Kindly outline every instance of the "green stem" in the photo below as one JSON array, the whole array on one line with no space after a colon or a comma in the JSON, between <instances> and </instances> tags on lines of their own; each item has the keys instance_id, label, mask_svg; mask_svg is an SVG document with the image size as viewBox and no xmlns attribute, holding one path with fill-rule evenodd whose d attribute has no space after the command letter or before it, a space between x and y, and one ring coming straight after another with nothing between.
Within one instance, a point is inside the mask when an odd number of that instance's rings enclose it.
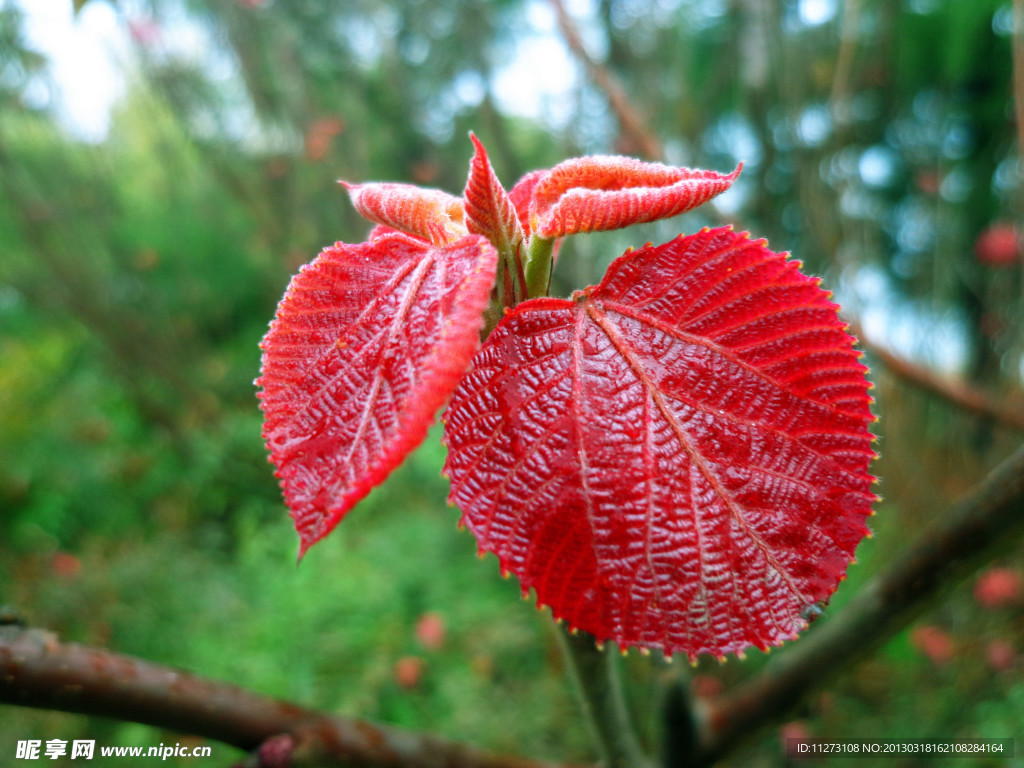
<instances>
[{"instance_id":1,"label":"green stem","mask_svg":"<svg viewBox=\"0 0 1024 768\"><path fill-rule=\"evenodd\" d=\"M558 633L561 647L569 667L572 679L595 738L601 749L604 767L609 768L647 768L649 763L640 747L625 704L615 654L598 648L594 636L584 632L572 634L560 627Z\"/></svg>"},{"instance_id":2,"label":"green stem","mask_svg":"<svg viewBox=\"0 0 1024 768\"><path fill-rule=\"evenodd\" d=\"M529 298L533 298L548 295L552 270L554 238L544 238L534 235L529 240L527 260L525 271L527 293Z\"/></svg>"}]
</instances>

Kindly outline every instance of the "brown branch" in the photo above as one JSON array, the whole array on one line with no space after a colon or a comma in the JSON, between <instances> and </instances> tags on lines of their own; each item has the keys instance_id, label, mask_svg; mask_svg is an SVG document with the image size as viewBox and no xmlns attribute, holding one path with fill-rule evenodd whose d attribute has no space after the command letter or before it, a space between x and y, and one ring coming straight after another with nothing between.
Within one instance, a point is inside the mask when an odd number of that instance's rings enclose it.
<instances>
[{"instance_id":1,"label":"brown branch","mask_svg":"<svg viewBox=\"0 0 1024 768\"><path fill-rule=\"evenodd\" d=\"M0 627L0 703L101 716L141 723L203 737L251 751L266 743L275 760L287 757L290 766L376 766L382 768L542 768L547 764L523 758L499 755L445 739L350 718L329 715L250 692L239 687L93 647L61 642L53 633L13 625Z\"/></svg>"},{"instance_id":2,"label":"brown branch","mask_svg":"<svg viewBox=\"0 0 1024 768\"><path fill-rule=\"evenodd\" d=\"M591 79L602 90L619 122L621 130L640 155L651 161L662 157L662 149L659 141L648 128L646 122L632 105L625 91L614 75L587 51L575 22L568 13L562 0L548 0L556 13L559 29L568 47L573 54L583 65Z\"/></svg>"},{"instance_id":3,"label":"brown branch","mask_svg":"<svg viewBox=\"0 0 1024 768\"><path fill-rule=\"evenodd\" d=\"M689 764L693 766L711 765L757 729L784 719L796 704L854 662L882 644L912 621L942 589L953 585L1014 544L1024 532L1024 445L994 470L977 488L955 504L951 512L922 535L904 556L865 585L842 611L827 619L755 677L707 705L700 720L701 743Z\"/></svg>"},{"instance_id":4,"label":"brown branch","mask_svg":"<svg viewBox=\"0 0 1024 768\"><path fill-rule=\"evenodd\" d=\"M860 15L860 0L846 0L839 35L840 39L829 102L830 110L833 120L839 128L844 130L850 124L849 89L858 35L858 27Z\"/></svg>"},{"instance_id":5,"label":"brown branch","mask_svg":"<svg viewBox=\"0 0 1024 768\"><path fill-rule=\"evenodd\" d=\"M851 324L849 331L858 337L860 346L878 360L892 373L905 381L940 397L972 413L992 419L1006 426L1019 430L1024 430L1024 412L995 397L964 382L940 376L928 369L907 360L866 338L856 324Z\"/></svg>"},{"instance_id":6,"label":"brown branch","mask_svg":"<svg viewBox=\"0 0 1024 768\"><path fill-rule=\"evenodd\" d=\"M1015 118L1017 131L1018 155L1024 154L1024 0L1013 0L1012 8L1013 12L1012 60L1013 88L1015 107Z\"/></svg>"},{"instance_id":7,"label":"brown branch","mask_svg":"<svg viewBox=\"0 0 1024 768\"><path fill-rule=\"evenodd\" d=\"M1013 0L1012 71L1012 78L1015 109L1015 118L1017 134L1017 146L1018 164L1024 156L1024 0ZM1024 194L1018 193L1021 209L1019 213L1024 216ZM1021 250L1020 259L1024 265L1024 250Z\"/></svg>"}]
</instances>

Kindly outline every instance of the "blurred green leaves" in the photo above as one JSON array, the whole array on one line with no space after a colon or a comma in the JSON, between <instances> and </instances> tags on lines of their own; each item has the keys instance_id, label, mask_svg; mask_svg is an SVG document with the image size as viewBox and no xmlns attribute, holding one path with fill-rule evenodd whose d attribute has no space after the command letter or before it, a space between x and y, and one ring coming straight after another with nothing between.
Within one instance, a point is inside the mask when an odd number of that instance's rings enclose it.
<instances>
[{"instance_id":1,"label":"blurred green leaves","mask_svg":"<svg viewBox=\"0 0 1024 768\"><path fill-rule=\"evenodd\" d=\"M295 569L296 542L261 442L253 379L259 370L258 344L291 273L333 240L361 241L367 229L336 184L336 179L403 181L457 192L464 187L470 128L487 144L498 175L512 183L522 172L582 153L630 152L602 93L585 82L536 123L499 109L494 82L525 37L552 35L543 2L195 0L119 0L114 7L132 42L122 61L127 86L103 141L84 143L37 97L53 84L49 61L29 43L20 2L0 0L0 600L71 639L104 644L303 701L546 757L590 759L542 620L453 527L457 514L445 508L439 449L425 448L349 520L343 533ZM746 169L722 215L831 276L851 311L885 310L885 340L930 362L954 360L963 374L1019 399L1024 322L1021 264L997 271L978 262L973 244L997 220L1021 226L1021 179L1011 101L1009 8L1005 0L846 1L823 24L804 23L797 2L598 0L574 5L591 48L622 83L676 164L725 169L742 159ZM958 657L948 668L934 668L903 637L832 695L805 704L819 735L1003 735L1018 724L1024 629L1017 618L982 615L960 594L928 618L957 639ZM873 541L837 603L976 477L1014 436L899 385L877 368L884 495ZM631 235L631 243L595 234L568 245L555 274L556 292L589 284L624 247L717 223L696 217ZM0 738L131 736L122 726L4 710ZM414 624L427 611L443 612L449 640L435 652L416 644ZM631 658L632 697L650 703L656 678L680 675ZM1018 653L1009 672L992 670L972 636L1004 640ZM409 690L395 682L394 664L407 655L425 660L421 683ZM700 668L729 682L758 665ZM757 764L772 761L762 742ZM95 4L73 1L82 16Z\"/></svg>"}]
</instances>

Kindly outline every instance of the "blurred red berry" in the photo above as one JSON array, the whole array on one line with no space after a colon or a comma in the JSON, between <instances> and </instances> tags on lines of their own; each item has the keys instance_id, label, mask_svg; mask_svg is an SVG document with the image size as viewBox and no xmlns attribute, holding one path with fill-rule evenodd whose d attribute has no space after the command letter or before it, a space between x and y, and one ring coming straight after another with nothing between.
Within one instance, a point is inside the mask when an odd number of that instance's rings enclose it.
<instances>
[{"instance_id":1,"label":"blurred red berry","mask_svg":"<svg viewBox=\"0 0 1024 768\"><path fill-rule=\"evenodd\" d=\"M81 568L81 561L77 556L63 552L58 552L53 555L51 564L53 572L57 577L68 579L74 579L80 574Z\"/></svg>"},{"instance_id":2,"label":"blurred red berry","mask_svg":"<svg viewBox=\"0 0 1024 768\"><path fill-rule=\"evenodd\" d=\"M779 727L778 736L783 749L785 751L789 739L796 739L805 740L813 737L807 721L801 720L795 720L783 724Z\"/></svg>"},{"instance_id":3,"label":"blurred red berry","mask_svg":"<svg viewBox=\"0 0 1024 768\"><path fill-rule=\"evenodd\" d=\"M719 695L723 689L723 684L718 678L708 675L695 675L692 679L690 685L692 694L699 698L713 698Z\"/></svg>"},{"instance_id":4,"label":"blurred red berry","mask_svg":"<svg viewBox=\"0 0 1024 768\"><path fill-rule=\"evenodd\" d=\"M425 660L416 656L408 656L400 658L395 664L394 669L394 677L396 682L401 688L409 690L417 687L421 683L426 664Z\"/></svg>"},{"instance_id":5,"label":"blurred red berry","mask_svg":"<svg viewBox=\"0 0 1024 768\"><path fill-rule=\"evenodd\" d=\"M995 222L981 232L975 242L974 249L976 257L980 263L993 267L1010 267L1017 261L1019 253L1017 231L1013 224L1006 222Z\"/></svg>"},{"instance_id":6,"label":"blurred red berry","mask_svg":"<svg viewBox=\"0 0 1024 768\"><path fill-rule=\"evenodd\" d=\"M996 671L1005 671L1011 669L1014 665L1017 658L1017 654L1013 645L1008 641L1001 639L996 639L989 642L986 650L986 654L989 665Z\"/></svg>"},{"instance_id":7,"label":"blurred red berry","mask_svg":"<svg viewBox=\"0 0 1024 768\"><path fill-rule=\"evenodd\" d=\"M943 666L952 660L955 652L953 639L949 634L939 627L926 625L916 627L911 631L910 640L912 645L929 658L931 662L937 666Z\"/></svg>"},{"instance_id":8,"label":"blurred red berry","mask_svg":"<svg viewBox=\"0 0 1024 768\"><path fill-rule=\"evenodd\" d=\"M286 768L291 765L291 761L295 750L295 738L289 734L279 734L268 739L256 750L259 757L259 765L264 768Z\"/></svg>"},{"instance_id":9,"label":"blurred red berry","mask_svg":"<svg viewBox=\"0 0 1024 768\"><path fill-rule=\"evenodd\" d=\"M415 632L417 639L422 646L428 650L438 650L443 646L446 638L446 628L442 617L439 613L430 612L422 615L417 623Z\"/></svg>"},{"instance_id":10,"label":"blurred red berry","mask_svg":"<svg viewBox=\"0 0 1024 768\"><path fill-rule=\"evenodd\" d=\"M983 606L987 608L1000 608L1020 603L1024 590L1024 580L1019 572L1010 568L992 568L982 573L975 584L974 593L975 599Z\"/></svg>"},{"instance_id":11,"label":"blurred red berry","mask_svg":"<svg viewBox=\"0 0 1024 768\"><path fill-rule=\"evenodd\" d=\"M306 159L315 162L321 160L327 155L335 137L342 133L345 127L345 122L338 116L326 116L313 121L307 128L304 139Z\"/></svg>"}]
</instances>

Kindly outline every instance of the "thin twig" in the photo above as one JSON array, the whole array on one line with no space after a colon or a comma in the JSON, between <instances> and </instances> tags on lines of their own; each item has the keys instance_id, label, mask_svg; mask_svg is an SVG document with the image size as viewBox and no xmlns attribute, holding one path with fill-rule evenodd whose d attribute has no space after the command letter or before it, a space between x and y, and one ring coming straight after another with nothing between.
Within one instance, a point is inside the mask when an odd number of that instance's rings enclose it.
<instances>
[{"instance_id":1,"label":"thin twig","mask_svg":"<svg viewBox=\"0 0 1024 768\"><path fill-rule=\"evenodd\" d=\"M565 41L571 52L582 64L595 84L602 90L619 122L622 132L637 149L639 154L649 160L659 159L662 155L662 149L659 141L647 126L646 122L632 105L625 91L613 74L590 54L583 42L577 26L561 0L548 0L556 13L558 26Z\"/></svg>"},{"instance_id":2,"label":"thin twig","mask_svg":"<svg viewBox=\"0 0 1024 768\"><path fill-rule=\"evenodd\" d=\"M257 694L239 687L97 648L61 642L53 633L11 625L0 627L0 703L108 717L151 725L214 740L251 752L270 740L275 750L286 749L290 766L377 766L381 768L543 768L546 764L523 758L499 755L430 735L319 712ZM285 733L293 738L280 740Z\"/></svg>"},{"instance_id":3,"label":"thin twig","mask_svg":"<svg viewBox=\"0 0 1024 768\"><path fill-rule=\"evenodd\" d=\"M840 39L829 102L830 110L833 120L840 129L845 129L850 122L849 89L858 34L858 28L860 13L860 0L846 0L839 35Z\"/></svg>"},{"instance_id":4,"label":"thin twig","mask_svg":"<svg viewBox=\"0 0 1024 768\"><path fill-rule=\"evenodd\" d=\"M781 720L805 697L908 625L943 589L959 582L981 565L1017 543L1024 532L1024 444L922 536L899 559L860 589L855 597L833 618L824 620L799 643L791 647L753 679L710 703L701 721L702 745L691 766L709 766L758 729Z\"/></svg>"},{"instance_id":5,"label":"thin twig","mask_svg":"<svg viewBox=\"0 0 1024 768\"><path fill-rule=\"evenodd\" d=\"M1024 153L1024 0L1013 0L1013 42L1012 46L1013 68L1013 90L1014 94L1018 149L1018 156Z\"/></svg>"},{"instance_id":6,"label":"thin twig","mask_svg":"<svg viewBox=\"0 0 1024 768\"><path fill-rule=\"evenodd\" d=\"M1013 0L1012 70L1013 74L1013 88L1015 108L1015 118L1017 133L1017 147L1018 165L1024 163L1024 0ZM1024 194L1019 193L1020 214L1024 217ZM1024 265L1024 249L1021 249L1020 257Z\"/></svg>"},{"instance_id":7,"label":"thin twig","mask_svg":"<svg viewBox=\"0 0 1024 768\"><path fill-rule=\"evenodd\" d=\"M851 323L850 331L858 337L860 346L878 360L893 374L906 381L972 413L990 418L1003 425L1019 430L1024 430L1024 411L1013 407L1004 400L999 399L962 381L939 376L930 370L903 358L865 337L860 329Z\"/></svg>"}]
</instances>

